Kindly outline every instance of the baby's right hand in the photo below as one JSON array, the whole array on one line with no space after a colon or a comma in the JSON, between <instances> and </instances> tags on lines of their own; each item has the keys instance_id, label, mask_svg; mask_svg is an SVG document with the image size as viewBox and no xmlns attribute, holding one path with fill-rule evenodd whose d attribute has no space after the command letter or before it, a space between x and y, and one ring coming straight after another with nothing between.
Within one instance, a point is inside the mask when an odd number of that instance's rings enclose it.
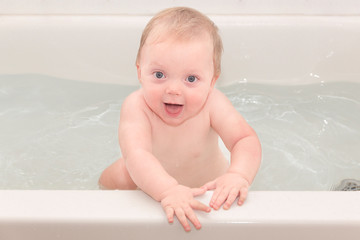
<instances>
[{"instance_id":1,"label":"baby's right hand","mask_svg":"<svg viewBox=\"0 0 360 240\"><path fill-rule=\"evenodd\" d=\"M201 195L206 192L206 189L200 188L191 188L181 185L176 185L168 190L162 194L161 204L165 212L168 219L169 223L172 223L174 218L174 214L176 215L179 221L182 225L186 231L190 231L191 228L187 220L188 218L192 223L196 229L200 229L201 225L193 210L193 209L207 212L211 212L211 208L200 202L193 197Z\"/></svg>"}]
</instances>

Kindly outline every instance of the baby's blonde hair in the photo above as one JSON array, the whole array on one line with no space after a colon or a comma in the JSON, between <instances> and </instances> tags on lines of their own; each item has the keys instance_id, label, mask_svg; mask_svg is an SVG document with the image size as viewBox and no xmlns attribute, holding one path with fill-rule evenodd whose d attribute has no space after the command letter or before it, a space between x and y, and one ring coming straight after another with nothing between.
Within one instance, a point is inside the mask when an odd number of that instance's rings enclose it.
<instances>
[{"instance_id":1,"label":"baby's blonde hair","mask_svg":"<svg viewBox=\"0 0 360 240\"><path fill-rule=\"evenodd\" d=\"M170 34L180 40L190 40L191 38L200 36L206 33L209 35L213 42L213 52L214 74L217 78L220 74L221 70L221 57L223 49L222 41L220 35L219 35L217 26L206 16L198 11L187 7L177 7L166 9L160 12L153 17L146 26L142 34L142 35L136 61L136 64L139 64L142 48L150 35L153 39L158 39L162 36Z\"/></svg>"}]
</instances>

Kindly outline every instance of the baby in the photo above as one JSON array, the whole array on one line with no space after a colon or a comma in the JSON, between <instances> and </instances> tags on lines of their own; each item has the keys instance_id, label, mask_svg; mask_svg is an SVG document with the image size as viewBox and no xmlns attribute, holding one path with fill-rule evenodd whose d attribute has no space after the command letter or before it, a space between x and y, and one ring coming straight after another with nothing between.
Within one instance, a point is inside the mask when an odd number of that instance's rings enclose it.
<instances>
[{"instance_id":1,"label":"baby","mask_svg":"<svg viewBox=\"0 0 360 240\"><path fill-rule=\"evenodd\" d=\"M137 74L142 87L127 97L122 106L119 129L119 141L123 156L104 171L99 181L102 187L109 189L140 189L161 203L169 222L173 222L174 214L187 232L191 230L188 220L199 230L201 225L193 210L210 212L211 207L216 210L220 208L228 209L239 196L238 204L242 205L246 198L248 190L258 170L261 160L261 148L257 135L222 93L214 87L221 70L222 42L217 28L209 18L197 11L189 8L171 8L161 12L151 19L143 31L136 62ZM203 194L208 190L214 190L209 206L193 198ZM231 153L230 165L218 145L219 135Z\"/></svg>"}]
</instances>

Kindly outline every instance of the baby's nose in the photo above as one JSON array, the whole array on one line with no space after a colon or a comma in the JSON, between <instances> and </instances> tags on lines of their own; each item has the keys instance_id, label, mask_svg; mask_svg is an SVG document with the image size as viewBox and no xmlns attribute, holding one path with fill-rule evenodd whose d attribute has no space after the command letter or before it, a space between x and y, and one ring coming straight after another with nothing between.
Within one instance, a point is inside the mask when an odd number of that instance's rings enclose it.
<instances>
[{"instance_id":1,"label":"baby's nose","mask_svg":"<svg viewBox=\"0 0 360 240\"><path fill-rule=\"evenodd\" d=\"M181 83L180 85L179 81L171 81L173 82L169 83L166 89L166 93L172 95L181 95Z\"/></svg>"}]
</instances>

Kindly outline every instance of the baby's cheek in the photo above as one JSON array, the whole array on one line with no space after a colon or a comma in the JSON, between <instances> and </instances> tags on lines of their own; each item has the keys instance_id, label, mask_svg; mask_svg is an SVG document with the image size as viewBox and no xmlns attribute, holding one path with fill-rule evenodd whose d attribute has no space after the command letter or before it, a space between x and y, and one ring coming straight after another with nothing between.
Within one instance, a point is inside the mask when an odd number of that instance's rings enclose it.
<instances>
[{"instance_id":1,"label":"baby's cheek","mask_svg":"<svg viewBox=\"0 0 360 240\"><path fill-rule=\"evenodd\" d=\"M158 91L147 91L144 93L144 97L147 104L150 108L154 111L161 106L161 95L159 95Z\"/></svg>"},{"instance_id":2,"label":"baby's cheek","mask_svg":"<svg viewBox=\"0 0 360 240\"><path fill-rule=\"evenodd\" d=\"M193 108L197 110L201 109L204 105L207 99L207 95L203 94L197 94L199 95L192 96L190 99L191 102L189 103Z\"/></svg>"}]
</instances>

